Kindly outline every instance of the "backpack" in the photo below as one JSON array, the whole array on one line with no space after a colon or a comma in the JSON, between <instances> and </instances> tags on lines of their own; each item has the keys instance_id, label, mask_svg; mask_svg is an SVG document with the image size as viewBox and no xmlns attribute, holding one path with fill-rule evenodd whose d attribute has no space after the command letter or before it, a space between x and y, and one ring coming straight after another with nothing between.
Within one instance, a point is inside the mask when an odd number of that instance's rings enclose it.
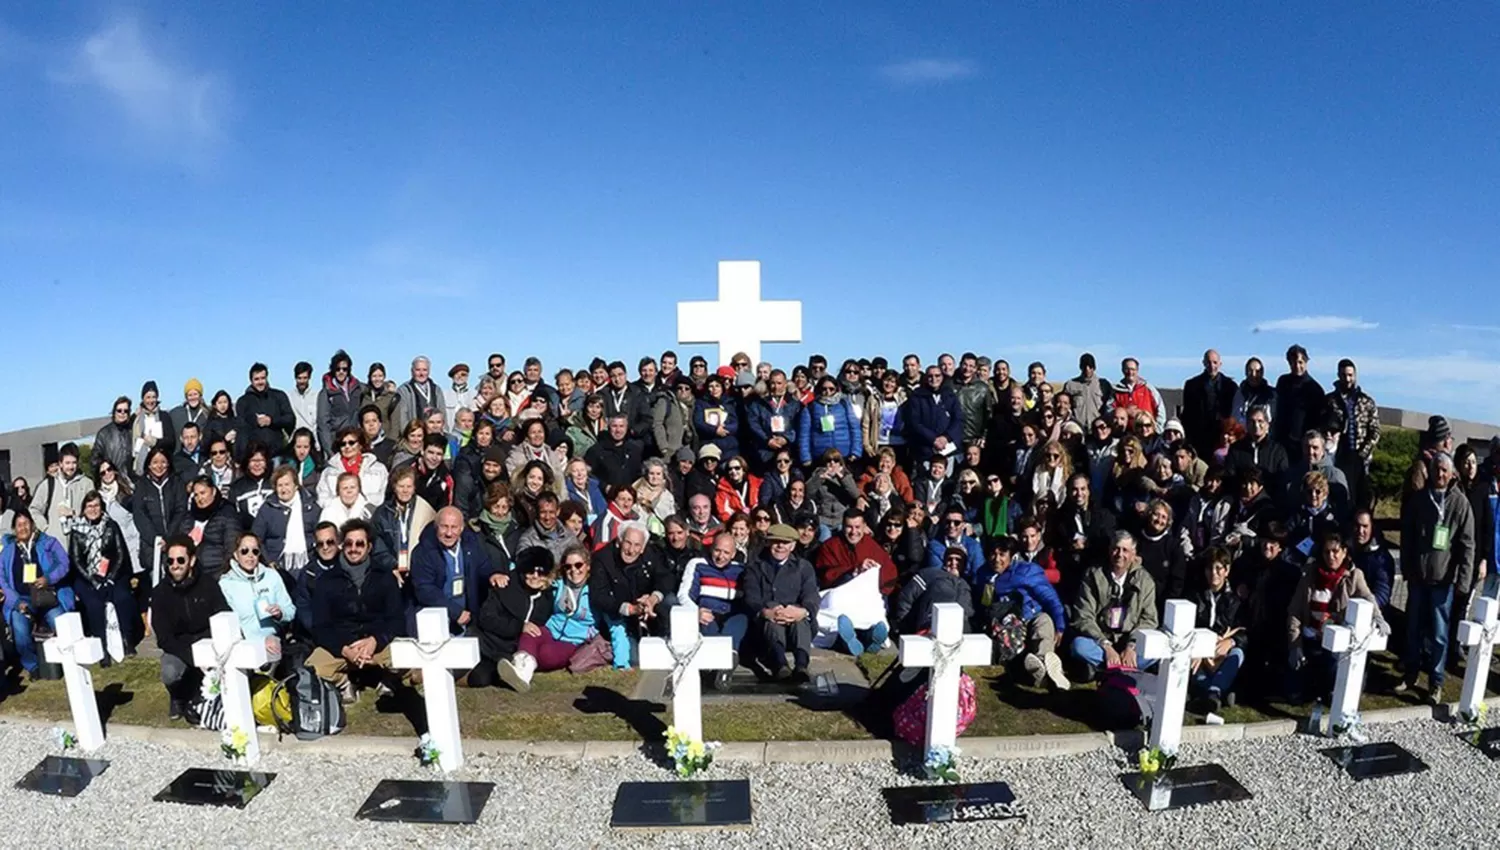
<instances>
[{"instance_id":1,"label":"backpack","mask_svg":"<svg viewBox=\"0 0 1500 850\"><path fill-rule=\"evenodd\" d=\"M1001 665L1007 664L1025 652L1027 623L1021 616L1024 604L1019 591L1013 591L994 600L985 611L983 619L983 630L992 639L993 653L993 663Z\"/></svg>"},{"instance_id":2,"label":"backpack","mask_svg":"<svg viewBox=\"0 0 1500 850\"><path fill-rule=\"evenodd\" d=\"M928 709L927 700L928 682L924 682L895 709L893 723L897 738L915 747L921 747L925 741ZM977 712L976 689L972 678L966 673L960 673L956 734L961 735L974 720Z\"/></svg>"},{"instance_id":3,"label":"backpack","mask_svg":"<svg viewBox=\"0 0 1500 850\"><path fill-rule=\"evenodd\" d=\"M311 668L301 667L291 676L277 684L271 699L271 712L279 731L293 735L300 740L308 741L339 733L345 728L347 722L339 691L332 683L319 678ZM289 699L283 699L283 693L289 694Z\"/></svg>"}]
</instances>

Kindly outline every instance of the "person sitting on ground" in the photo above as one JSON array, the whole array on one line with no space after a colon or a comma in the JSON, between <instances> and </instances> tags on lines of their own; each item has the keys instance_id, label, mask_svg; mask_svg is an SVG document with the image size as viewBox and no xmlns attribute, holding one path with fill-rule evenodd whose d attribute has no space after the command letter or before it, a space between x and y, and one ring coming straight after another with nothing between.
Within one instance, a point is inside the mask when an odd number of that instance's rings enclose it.
<instances>
[{"instance_id":1,"label":"person sitting on ground","mask_svg":"<svg viewBox=\"0 0 1500 850\"><path fill-rule=\"evenodd\" d=\"M591 546L596 551L603 548L615 540L621 527L628 522L642 521L639 513L636 509L634 489L629 485L613 485L608 488L609 502L606 510L600 514L591 529Z\"/></svg>"},{"instance_id":2,"label":"person sitting on ground","mask_svg":"<svg viewBox=\"0 0 1500 850\"><path fill-rule=\"evenodd\" d=\"M974 610L970 584L962 577L967 565L968 554L962 547L952 547L944 552L938 566L927 567L912 577L902 589L895 600L891 620L900 634L910 635L926 633L931 627L932 606L937 603L949 602L959 604L963 609L966 622L972 618Z\"/></svg>"},{"instance_id":3,"label":"person sitting on ground","mask_svg":"<svg viewBox=\"0 0 1500 850\"><path fill-rule=\"evenodd\" d=\"M989 543L988 573L981 576L978 619L989 624L1002 623L1006 614L1015 614L1025 626L1023 669L1031 676L1034 687L1048 680L1056 689L1067 690L1071 686L1064 673L1062 661L1056 651L1067 628L1065 607L1044 571L1038 564L1015 558L1017 544L1009 537L997 537Z\"/></svg>"},{"instance_id":4,"label":"person sitting on ground","mask_svg":"<svg viewBox=\"0 0 1500 850\"><path fill-rule=\"evenodd\" d=\"M357 699L359 679L376 678L382 686L390 675L390 641L405 632L404 604L401 589L392 570L376 568L371 559L374 531L366 520L351 520L343 530L343 553L338 566L319 576L313 587L312 599L314 635L317 645L307 661L319 677L334 682L346 703Z\"/></svg>"},{"instance_id":5,"label":"person sitting on ground","mask_svg":"<svg viewBox=\"0 0 1500 850\"><path fill-rule=\"evenodd\" d=\"M331 523L320 522L315 528L314 541L314 553L306 568L294 577L290 591L296 612L294 623L294 634L299 641L310 645L314 642L312 623L312 590L318 578L324 573L337 567L341 548L339 529Z\"/></svg>"},{"instance_id":6,"label":"person sitting on ground","mask_svg":"<svg viewBox=\"0 0 1500 850\"><path fill-rule=\"evenodd\" d=\"M872 569L878 573L877 586L881 598L887 598L898 589L898 572L895 564L870 533L864 514L860 511L851 509L843 517L840 535L831 538L819 547L813 561L821 590L830 590ZM888 635L888 626L883 617L867 627L857 628L850 615L833 607L826 596L820 617L835 617L838 637L851 655L858 656L867 650L876 651L884 644ZM884 614L883 605L879 613Z\"/></svg>"},{"instance_id":7,"label":"person sitting on ground","mask_svg":"<svg viewBox=\"0 0 1500 850\"><path fill-rule=\"evenodd\" d=\"M1208 658L1194 660L1189 692L1203 699L1200 707L1205 714L1218 712L1227 699L1229 706L1235 703L1234 684L1245 659L1245 649L1248 639L1246 616L1249 606L1243 603L1229 583L1231 560L1228 552L1220 547L1213 547L1204 555L1205 586L1192 597L1196 607L1196 627L1212 630L1217 637L1214 655Z\"/></svg>"},{"instance_id":8,"label":"person sitting on ground","mask_svg":"<svg viewBox=\"0 0 1500 850\"><path fill-rule=\"evenodd\" d=\"M220 590L229 606L239 620L241 632L247 640L263 640L266 646L268 660L273 666L282 658L282 640L288 633L297 613L296 606L279 573L262 565L260 541L250 532L239 533L232 547L230 565L219 580Z\"/></svg>"},{"instance_id":9,"label":"person sitting on ground","mask_svg":"<svg viewBox=\"0 0 1500 850\"><path fill-rule=\"evenodd\" d=\"M207 578L215 580L223 573L229 560L235 534L240 531L238 517L233 507L208 477L200 476L192 481L189 491L188 510L176 530L192 538L197 548L198 570Z\"/></svg>"},{"instance_id":10,"label":"person sitting on ground","mask_svg":"<svg viewBox=\"0 0 1500 850\"><path fill-rule=\"evenodd\" d=\"M838 527L845 512L852 508L863 508L864 503L853 477L846 467L845 456L836 450L831 449L821 454L817 470L810 475L807 482L807 500L812 503L820 525L817 539L824 540Z\"/></svg>"},{"instance_id":11,"label":"person sitting on ground","mask_svg":"<svg viewBox=\"0 0 1500 850\"><path fill-rule=\"evenodd\" d=\"M410 568L410 552L421 539L425 529L437 518L434 509L417 492L416 473L409 465L396 470L390 477L391 497L376 508L370 521L376 532L376 551L382 558L394 561L395 568L404 579Z\"/></svg>"},{"instance_id":12,"label":"person sitting on ground","mask_svg":"<svg viewBox=\"0 0 1500 850\"><path fill-rule=\"evenodd\" d=\"M1323 629L1330 624L1343 624L1350 599L1359 598L1376 603L1363 574L1349 557L1341 531L1329 530L1320 536L1291 600L1285 633L1289 647L1288 667L1293 683L1289 690L1291 701L1295 703L1308 693L1320 696L1330 693L1333 686L1336 658L1323 647ZM1374 629L1389 636L1390 629L1377 604L1374 616Z\"/></svg>"},{"instance_id":13,"label":"person sitting on ground","mask_svg":"<svg viewBox=\"0 0 1500 850\"><path fill-rule=\"evenodd\" d=\"M601 621L591 598L590 556L587 547L575 542L564 549L561 561L561 575L552 582L552 615L547 619L545 628L533 631L524 628L518 640L518 650L509 658L497 661L497 675L508 685L518 691L529 690L534 673L558 670L569 666L580 647L600 636L598 625Z\"/></svg>"},{"instance_id":14,"label":"person sitting on ground","mask_svg":"<svg viewBox=\"0 0 1500 850\"><path fill-rule=\"evenodd\" d=\"M475 630L480 642L481 662L469 672L467 683L470 688L496 687L502 680L498 673L497 664L506 664L524 691L529 685L531 675L519 676L515 666L523 637L539 639L553 613L553 580L557 574L550 552L540 547L532 547L519 557L512 577L504 585L488 594L475 621ZM532 646L527 658L536 659L536 647Z\"/></svg>"},{"instance_id":15,"label":"person sitting on ground","mask_svg":"<svg viewBox=\"0 0 1500 850\"><path fill-rule=\"evenodd\" d=\"M740 587L745 567L738 554L733 539L728 535L721 535L714 542L707 557L694 557L684 571L677 595L680 604L691 604L697 607L699 629L703 636L729 636L733 653L730 668L716 672L714 684L719 690L726 688L738 663L740 647L749 627L749 618L746 612Z\"/></svg>"},{"instance_id":16,"label":"person sitting on ground","mask_svg":"<svg viewBox=\"0 0 1500 850\"><path fill-rule=\"evenodd\" d=\"M44 620L48 628L54 632L57 618L75 608L74 590L69 586L70 563L66 552L58 539L37 529L28 510L18 508L12 518L12 532L4 537L0 555L0 586L3 590L3 609L22 667L34 679L39 668L37 648L33 636L33 626Z\"/></svg>"},{"instance_id":17,"label":"person sitting on ground","mask_svg":"<svg viewBox=\"0 0 1500 850\"><path fill-rule=\"evenodd\" d=\"M742 457L734 457L724 463L724 475L719 479L717 491L714 497L715 514L720 521L727 521L730 516L737 513L746 513L759 502L760 478L749 473L747 459Z\"/></svg>"},{"instance_id":18,"label":"person sitting on ground","mask_svg":"<svg viewBox=\"0 0 1500 850\"><path fill-rule=\"evenodd\" d=\"M428 608L442 608L448 611L450 634L463 635L482 605L487 589L502 585L504 572L497 572L479 536L466 528L460 510L450 506L438 510L436 521L424 531L418 544L412 552L410 577L415 605L408 618L408 629L414 631L416 611Z\"/></svg>"},{"instance_id":19,"label":"person sitting on ground","mask_svg":"<svg viewBox=\"0 0 1500 850\"><path fill-rule=\"evenodd\" d=\"M1354 514L1354 542L1352 553L1355 564L1363 573L1381 609L1389 619L1391 608L1391 602L1397 570L1394 558L1382 535L1377 531L1372 511L1360 510Z\"/></svg>"},{"instance_id":20,"label":"person sitting on ground","mask_svg":"<svg viewBox=\"0 0 1500 850\"><path fill-rule=\"evenodd\" d=\"M815 574L810 564L794 554L798 539L797 530L783 524L775 524L769 529L766 536L767 544L757 559L747 566L743 579L746 606L756 615L764 641L761 661L775 679L806 682L812 642L812 617L818 608L819 600ZM788 652L793 663L788 664Z\"/></svg>"},{"instance_id":21,"label":"person sitting on ground","mask_svg":"<svg viewBox=\"0 0 1500 850\"><path fill-rule=\"evenodd\" d=\"M123 645L127 655L134 654L141 622L136 601L131 591L132 555L122 529L115 520L107 516L103 499L97 491L89 491L80 503L81 517L73 523L68 555L74 573L70 582L87 635L105 640L107 632L107 605L114 604ZM109 666L111 659L106 654L100 666Z\"/></svg>"},{"instance_id":22,"label":"person sitting on ground","mask_svg":"<svg viewBox=\"0 0 1500 850\"><path fill-rule=\"evenodd\" d=\"M150 620L153 636L162 653L160 660L160 679L169 696L169 720L186 718L191 725L197 725L191 708L200 693L201 671L194 663L191 647L196 641L210 637L210 619L214 614L230 610L217 581L199 578L196 568L196 545L185 535L178 534L165 539L163 559L164 580L154 588L150 602Z\"/></svg>"},{"instance_id":23,"label":"person sitting on ground","mask_svg":"<svg viewBox=\"0 0 1500 850\"><path fill-rule=\"evenodd\" d=\"M1156 587L1150 576L1141 566L1134 537L1128 532L1116 532L1107 564L1090 569L1084 576L1072 618L1074 633L1070 646L1071 656L1083 665L1083 681L1090 681L1106 668L1138 669L1134 632L1138 629L1156 628L1158 624Z\"/></svg>"},{"instance_id":24,"label":"person sitting on ground","mask_svg":"<svg viewBox=\"0 0 1500 850\"><path fill-rule=\"evenodd\" d=\"M648 548L649 536L644 524L636 519L623 524L615 542L594 552L590 578L592 601L608 633L613 652L613 664L616 669L627 669L635 655L633 648L640 638L653 633L660 634L667 628L659 615L674 603L668 597L677 589L670 584L670 577L655 550Z\"/></svg>"},{"instance_id":25,"label":"person sitting on ground","mask_svg":"<svg viewBox=\"0 0 1500 850\"><path fill-rule=\"evenodd\" d=\"M519 544L523 529L512 512L510 490L504 482L496 482L488 487L484 496L484 507L477 517L470 521L470 528L478 534L497 573L510 573L520 549Z\"/></svg>"}]
</instances>

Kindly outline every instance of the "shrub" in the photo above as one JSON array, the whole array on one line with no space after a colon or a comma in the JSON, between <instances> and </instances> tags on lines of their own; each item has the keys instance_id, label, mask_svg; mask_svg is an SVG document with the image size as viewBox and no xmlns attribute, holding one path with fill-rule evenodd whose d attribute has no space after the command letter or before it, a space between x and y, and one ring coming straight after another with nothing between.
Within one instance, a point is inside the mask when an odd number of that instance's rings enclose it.
<instances>
[{"instance_id":1,"label":"shrub","mask_svg":"<svg viewBox=\"0 0 1500 850\"><path fill-rule=\"evenodd\" d=\"M1377 500L1394 499L1399 498L1411 463L1418 453L1420 432L1416 430L1388 426L1382 428L1380 440L1373 454L1370 471L1370 483Z\"/></svg>"}]
</instances>

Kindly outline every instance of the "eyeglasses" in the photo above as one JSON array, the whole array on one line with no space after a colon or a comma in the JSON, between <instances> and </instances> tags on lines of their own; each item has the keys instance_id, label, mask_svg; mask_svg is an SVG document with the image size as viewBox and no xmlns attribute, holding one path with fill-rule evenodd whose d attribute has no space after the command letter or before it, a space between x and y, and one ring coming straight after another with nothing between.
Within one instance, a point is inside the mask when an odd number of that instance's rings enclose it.
<instances>
[{"instance_id":1,"label":"eyeglasses","mask_svg":"<svg viewBox=\"0 0 1500 850\"><path fill-rule=\"evenodd\" d=\"M343 447L351 447L358 446L359 442L354 439L348 439L341 441L340 446Z\"/></svg>"},{"instance_id":2,"label":"eyeglasses","mask_svg":"<svg viewBox=\"0 0 1500 850\"><path fill-rule=\"evenodd\" d=\"M353 549L357 550L367 548L369 544L365 541L361 540L346 540L343 545L345 549Z\"/></svg>"},{"instance_id":3,"label":"eyeglasses","mask_svg":"<svg viewBox=\"0 0 1500 850\"><path fill-rule=\"evenodd\" d=\"M742 471L744 467L737 465L730 465L726 467L726 471Z\"/></svg>"},{"instance_id":4,"label":"eyeglasses","mask_svg":"<svg viewBox=\"0 0 1500 850\"><path fill-rule=\"evenodd\" d=\"M227 451L222 449L216 450L211 450L210 455L216 457L221 456L225 456L229 453Z\"/></svg>"},{"instance_id":5,"label":"eyeglasses","mask_svg":"<svg viewBox=\"0 0 1500 850\"><path fill-rule=\"evenodd\" d=\"M775 460L777 465L791 465L791 459L786 457L780 457Z\"/></svg>"},{"instance_id":6,"label":"eyeglasses","mask_svg":"<svg viewBox=\"0 0 1500 850\"><path fill-rule=\"evenodd\" d=\"M564 569L571 570L580 569L588 565L583 561L568 561L564 563Z\"/></svg>"},{"instance_id":7,"label":"eyeglasses","mask_svg":"<svg viewBox=\"0 0 1500 850\"><path fill-rule=\"evenodd\" d=\"M317 548L329 548L338 546L338 540L330 538L328 539L318 539L315 544Z\"/></svg>"},{"instance_id":8,"label":"eyeglasses","mask_svg":"<svg viewBox=\"0 0 1500 850\"><path fill-rule=\"evenodd\" d=\"M349 372L349 368L341 365L335 368L334 371L336 373L345 373Z\"/></svg>"},{"instance_id":9,"label":"eyeglasses","mask_svg":"<svg viewBox=\"0 0 1500 850\"><path fill-rule=\"evenodd\" d=\"M260 553L260 549L253 547L242 547L238 549L238 554L245 555L253 555L258 556Z\"/></svg>"},{"instance_id":10,"label":"eyeglasses","mask_svg":"<svg viewBox=\"0 0 1500 850\"><path fill-rule=\"evenodd\" d=\"M169 556L166 562L170 565L185 565L189 563L189 558L186 556Z\"/></svg>"}]
</instances>

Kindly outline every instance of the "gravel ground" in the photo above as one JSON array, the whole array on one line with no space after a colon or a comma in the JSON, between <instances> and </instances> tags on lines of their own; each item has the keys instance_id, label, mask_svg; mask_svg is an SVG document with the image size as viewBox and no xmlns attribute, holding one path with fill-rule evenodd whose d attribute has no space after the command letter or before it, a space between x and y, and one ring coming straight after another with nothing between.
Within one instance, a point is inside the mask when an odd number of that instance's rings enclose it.
<instances>
[{"instance_id":1,"label":"gravel ground","mask_svg":"<svg viewBox=\"0 0 1500 850\"><path fill-rule=\"evenodd\" d=\"M477 757L456 777L497 783L480 823L472 827L405 826L355 821L352 814L380 778L434 778L412 760L392 756L336 757L283 751L267 754L262 768L279 773L273 785L241 812L151 802L151 797L186 766L223 767L209 735L200 749L112 740L100 754L112 761L110 769L77 799L60 799L18 790L10 785L48 751L45 729L0 724L0 763L8 766L0 793L0 822L33 824L31 846L44 847L371 846L726 847L945 847L1025 844L1034 847L1367 847L1411 845L1444 848L1496 846L1500 814L1495 788L1500 766L1456 739L1453 726L1426 721L1371 727L1372 740L1395 740L1428 762L1432 769L1422 774L1354 783L1315 750L1330 742L1302 736L1184 747L1180 764L1221 762L1256 796L1254 800L1149 815L1115 778L1124 755L1106 753L1019 762L961 762L965 780L1007 780L1032 813L1029 820L899 828L891 826L878 790L885 785L916 783L885 763L840 766L719 764L709 772L713 778L750 777L756 809L754 829L729 832L623 833L608 829L609 807L620 780L664 780L668 774L643 759L580 762L520 757Z\"/></svg>"}]
</instances>

